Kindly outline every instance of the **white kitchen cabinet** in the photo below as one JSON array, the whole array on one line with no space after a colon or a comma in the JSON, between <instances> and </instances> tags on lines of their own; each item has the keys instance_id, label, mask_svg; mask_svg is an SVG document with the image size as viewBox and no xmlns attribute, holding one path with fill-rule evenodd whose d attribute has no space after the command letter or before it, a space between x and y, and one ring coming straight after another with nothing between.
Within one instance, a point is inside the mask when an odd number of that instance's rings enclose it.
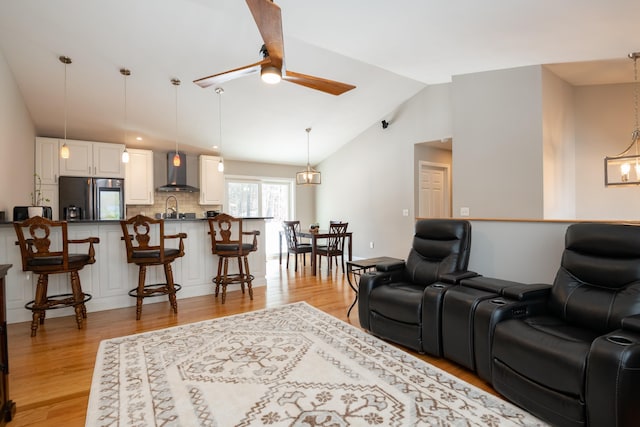
<instances>
[{"instance_id":1,"label":"white kitchen cabinet","mask_svg":"<svg viewBox=\"0 0 640 427\"><path fill-rule=\"evenodd\" d=\"M92 144L91 142L71 140L61 140L60 145L66 144L69 149L69 159L64 159L60 158L60 175L67 176L92 176L93 168L93 155Z\"/></svg>"},{"instance_id":2,"label":"white kitchen cabinet","mask_svg":"<svg viewBox=\"0 0 640 427\"><path fill-rule=\"evenodd\" d=\"M55 185L58 183L59 169L59 140L55 138L44 138L38 137L35 141L35 173L40 177L42 185Z\"/></svg>"},{"instance_id":3,"label":"white kitchen cabinet","mask_svg":"<svg viewBox=\"0 0 640 427\"><path fill-rule=\"evenodd\" d=\"M222 205L224 198L224 174L218 170L218 165L221 158L216 156L199 155L200 205Z\"/></svg>"},{"instance_id":4,"label":"white kitchen cabinet","mask_svg":"<svg viewBox=\"0 0 640 427\"><path fill-rule=\"evenodd\" d=\"M90 176L112 178L124 178L125 174L125 167L121 160L122 153L125 147L124 144L117 144L72 140L66 140L70 154L68 159L60 159L60 176ZM61 139L60 144L65 143Z\"/></svg>"},{"instance_id":5,"label":"white kitchen cabinet","mask_svg":"<svg viewBox=\"0 0 640 427\"><path fill-rule=\"evenodd\" d=\"M93 176L99 177L124 178L125 176L125 165L122 161L122 154L125 148L125 144L118 144L94 142L93 145L93 161L94 171Z\"/></svg>"},{"instance_id":6,"label":"white kitchen cabinet","mask_svg":"<svg viewBox=\"0 0 640 427\"><path fill-rule=\"evenodd\" d=\"M132 149L128 149L130 161L125 164L125 203L128 205L154 205L154 189L153 152L150 150Z\"/></svg>"}]
</instances>

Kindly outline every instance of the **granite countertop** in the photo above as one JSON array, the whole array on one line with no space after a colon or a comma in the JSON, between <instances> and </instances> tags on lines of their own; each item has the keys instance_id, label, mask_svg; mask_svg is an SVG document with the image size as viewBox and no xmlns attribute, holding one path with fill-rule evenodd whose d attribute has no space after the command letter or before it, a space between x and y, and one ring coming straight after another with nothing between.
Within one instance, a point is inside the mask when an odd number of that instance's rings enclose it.
<instances>
[{"instance_id":1,"label":"granite countertop","mask_svg":"<svg viewBox=\"0 0 640 427\"><path fill-rule=\"evenodd\" d=\"M68 221L68 225L79 224L119 224L119 220L77 220L73 221ZM171 222L185 222L202 221L206 221L208 218L201 217L199 218L171 219L167 219L164 221ZM264 220L273 219L273 217L242 217L243 220ZM12 226L14 222L6 221L0 222L0 227L8 226Z\"/></svg>"}]
</instances>

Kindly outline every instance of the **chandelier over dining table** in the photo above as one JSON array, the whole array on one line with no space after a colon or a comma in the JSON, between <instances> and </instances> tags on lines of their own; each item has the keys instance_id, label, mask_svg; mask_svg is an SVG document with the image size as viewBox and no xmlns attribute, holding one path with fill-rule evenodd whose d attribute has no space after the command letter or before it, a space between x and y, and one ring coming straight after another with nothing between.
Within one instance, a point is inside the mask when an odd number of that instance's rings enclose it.
<instances>
[{"instance_id":1,"label":"chandelier over dining table","mask_svg":"<svg viewBox=\"0 0 640 427\"><path fill-rule=\"evenodd\" d=\"M305 130L307 134L307 162L306 169L302 171L296 173L296 185L316 185L321 184L321 173L310 166L309 157L309 135L312 129L307 127Z\"/></svg>"},{"instance_id":2,"label":"chandelier over dining table","mask_svg":"<svg viewBox=\"0 0 640 427\"><path fill-rule=\"evenodd\" d=\"M605 157L605 186L620 185L640 185L640 151L638 145L640 141L639 108L639 96L638 67L637 62L640 57L640 52L633 52L627 56L633 60L634 80L634 98L635 120L635 127L631 134L631 143L624 151L617 155Z\"/></svg>"}]
</instances>

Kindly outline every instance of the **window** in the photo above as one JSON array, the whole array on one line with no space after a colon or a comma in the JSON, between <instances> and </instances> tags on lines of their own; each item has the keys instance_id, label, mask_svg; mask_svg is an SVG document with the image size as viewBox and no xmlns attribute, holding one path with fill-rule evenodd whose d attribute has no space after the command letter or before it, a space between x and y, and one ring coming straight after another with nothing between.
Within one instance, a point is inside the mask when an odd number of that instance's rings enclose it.
<instances>
[{"instance_id":1,"label":"window","mask_svg":"<svg viewBox=\"0 0 640 427\"><path fill-rule=\"evenodd\" d=\"M293 210L293 179L258 178L242 177L226 177L226 190L227 212L231 215L237 217L272 217L266 224L265 248L267 256L275 256L279 251L279 235L282 221L294 217Z\"/></svg>"},{"instance_id":2,"label":"window","mask_svg":"<svg viewBox=\"0 0 640 427\"><path fill-rule=\"evenodd\" d=\"M260 216L259 202L260 183L252 182L231 182L227 181L226 189L227 193L228 209L229 214L235 217L255 217Z\"/></svg>"}]
</instances>

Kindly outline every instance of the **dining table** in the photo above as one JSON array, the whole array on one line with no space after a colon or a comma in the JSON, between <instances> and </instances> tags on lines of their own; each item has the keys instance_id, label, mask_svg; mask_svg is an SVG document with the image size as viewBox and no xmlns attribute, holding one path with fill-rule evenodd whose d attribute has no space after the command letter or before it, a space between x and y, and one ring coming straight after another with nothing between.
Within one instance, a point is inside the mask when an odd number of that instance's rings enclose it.
<instances>
[{"instance_id":1,"label":"dining table","mask_svg":"<svg viewBox=\"0 0 640 427\"><path fill-rule=\"evenodd\" d=\"M311 264L312 275L316 275L317 269L316 265L317 255L317 250L318 242L336 235L328 230L317 230L315 231L299 231L295 234L300 238L307 238L311 240L312 251ZM349 231L338 234L345 237L347 246L348 260L352 261L352 232ZM279 244L280 246L280 264L282 259L282 233L281 231Z\"/></svg>"}]
</instances>

